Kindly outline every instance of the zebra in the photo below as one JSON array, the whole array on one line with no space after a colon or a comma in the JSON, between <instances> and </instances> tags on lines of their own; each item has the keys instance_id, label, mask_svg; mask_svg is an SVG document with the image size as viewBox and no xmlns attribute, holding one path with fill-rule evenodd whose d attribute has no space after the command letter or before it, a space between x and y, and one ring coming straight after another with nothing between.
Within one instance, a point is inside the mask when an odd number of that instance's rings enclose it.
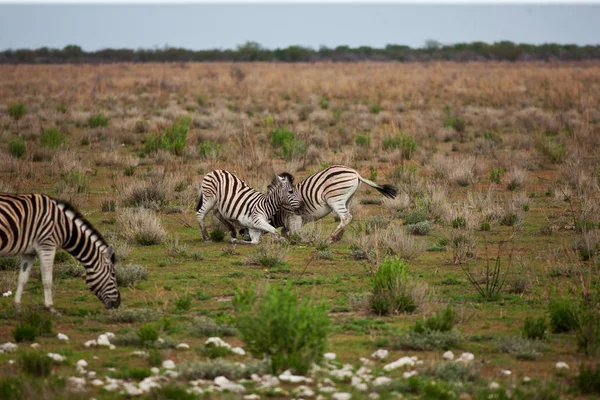
<instances>
[{"instance_id":1,"label":"zebra","mask_svg":"<svg viewBox=\"0 0 600 400\"><path fill-rule=\"evenodd\" d=\"M231 232L231 243L237 243L236 230L232 222L236 222L249 229L250 241L243 240L243 243L257 244L262 232L272 233L280 240L280 236L276 229L268 222L278 209L284 209L289 213L295 213L301 206L301 200L299 194L294 186L294 177L288 173L283 173L276 176L270 184L266 195L251 188L234 174L225 170L216 170L207 174L202 181L199 198L196 209L196 215L205 243L210 241L204 222L205 215L216 205L217 209L216 216Z\"/></svg>"},{"instance_id":2,"label":"zebra","mask_svg":"<svg viewBox=\"0 0 600 400\"><path fill-rule=\"evenodd\" d=\"M14 300L15 311L20 311L21 301L24 287L28 280L35 256L39 256L42 281L44 290L44 305L50 312L56 313L53 303L52 290L54 257L57 250L64 249L82 264L86 270L86 284L103 303L106 309L118 308L121 300L120 293L117 286L115 268L116 259L113 249L96 229L70 204L42 194L0 194L0 256L21 256L17 288Z\"/></svg>"},{"instance_id":3,"label":"zebra","mask_svg":"<svg viewBox=\"0 0 600 400\"><path fill-rule=\"evenodd\" d=\"M398 190L390 184L379 185L372 181L364 178L355 170L343 165L333 165L311 175L296 185L303 202L303 207L298 214L290 213L283 209L278 210L270 222L275 227L283 227L282 232L285 236L289 232L297 232L305 222L318 220L326 216L332 211L340 218L340 223L329 237L327 242L331 243L341 239L346 227L352 220L352 216L348 209L349 203L362 182L374 188L388 198L395 198Z\"/></svg>"}]
</instances>

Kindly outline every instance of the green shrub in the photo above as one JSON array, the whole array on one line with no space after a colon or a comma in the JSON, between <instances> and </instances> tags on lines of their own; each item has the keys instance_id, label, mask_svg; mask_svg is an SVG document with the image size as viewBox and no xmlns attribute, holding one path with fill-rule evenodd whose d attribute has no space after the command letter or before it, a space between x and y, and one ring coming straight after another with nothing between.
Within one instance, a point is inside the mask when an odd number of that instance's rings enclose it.
<instances>
[{"instance_id":1,"label":"green shrub","mask_svg":"<svg viewBox=\"0 0 600 400\"><path fill-rule=\"evenodd\" d=\"M420 208L413 208L415 209L408 210L403 213L404 223L406 225L413 225L428 220L429 215L426 211Z\"/></svg>"},{"instance_id":2,"label":"green shrub","mask_svg":"<svg viewBox=\"0 0 600 400\"><path fill-rule=\"evenodd\" d=\"M309 300L300 301L292 289L292 285L289 283L282 287L272 286L266 287L260 298L254 288L236 291L233 303L236 313L236 326L244 343L246 343L246 349L256 357L268 357L271 361L271 371L276 374L289 368L298 374L305 374L313 363L319 363L325 351L327 343L327 336L330 329L330 323L325 303L312 304Z\"/></svg>"},{"instance_id":3,"label":"green shrub","mask_svg":"<svg viewBox=\"0 0 600 400\"><path fill-rule=\"evenodd\" d=\"M85 173L75 170L74 170L69 173L65 173L61 175L60 181L56 184L55 189L56 192L59 196L66 192L73 192L79 194L85 194L89 193L90 189L89 181Z\"/></svg>"},{"instance_id":4,"label":"green shrub","mask_svg":"<svg viewBox=\"0 0 600 400\"><path fill-rule=\"evenodd\" d=\"M490 181L499 185L504 175L505 170L501 167L492 166L490 173Z\"/></svg>"},{"instance_id":5,"label":"green shrub","mask_svg":"<svg viewBox=\"0 0 600 400\"><path fill-rule=\"evenodd\" d=\"M116 272L117 284L119 286L132 286L138 281L143 280L147 280L149 273L146 267L138 265L131 265L123 266L117 265L114 267Z\"/></svg>"},{"instance_id":6,"label":"green shrub","mask_svg":"<svg viewBox=\"0 0 600 400\"><path fill-rule=\"evenodd\" d=\"M116 201L112 199L108 200L104 200L102 201L101 210L103 212L114 212L116 209Z\"/></svg>"},{"instance_id":7,"label":"green shrub","mask_svg":"<svg viewBox=\"0 0 600 400\"><path fill-rule=\"evenodd\" d=\"M550 316L550 327L552 332L555 333L569 332L575 330L577 327L577 319L574 313L574 308L572 299L565 297L560 297L552 296L548 305L548 309Z\"/></svg>"},{"instance_id":8,"label":"green shrub","mask_svg":"<svg viewBox=\"0 0 600 400\"><path fill-rule=\"evenodd\" d=\"M482 222L480 225L480 231L490 231L491 229L491 224L488 222Z\"/></svg>"},{"instance_id":9,"label":"green shrub","mask_svg":"<svg viewBox=\"0 0 600 400\"><path fill-rule=\"evenodd\" d=\"M452 226L454 229L465 228L466 226L466 222L464 218L459 216L460 217L457 217L451 221Z\"/></svg>"},{"instance_id":10,"label":"green shrub","mask_svg":"<svg viewBox=\"0 0 600 400\"><path fill-rule=\"evenodd\" d=\"M416 150L416 140L412 137L408 135L404 134L399 134L395 137L383 139L383 150L400 149L401 154L403 159L410 160L414 154Z\"/></svg>"},{"instance_id":11,"label":"green shrub","mask_svg":"<svg viewBox=\"0 0 600 400\"><path fill-rule=\"evenodd\" d=\"M64 135L59 132L56 128L50 128L48 129L44 129L40 136L40 143L41 147L53 149L59 148L64 142L65 144L65 139Z\"/></svg>"},{"instance_id":12,"label":"green shrub","mask_svg":"<svg viewBox=\"0 0 600 400\"><path fill-rule=\"evenodd\" d=\"M464 119L460 117L456 117L450 116L444 119L444 126L447 127L452 127L455 131L459 133L463 133L464 132L466 127L466 123Z\"/></svg>"},{"instance_id":13,"label":"green shrub","mask_svg":"<svg viewBox=\"0 0 600 400\"><path fill-rule=\"evenodd\" d=\"M216 346L210 345L212 346L203 346L201 349L201 353L205 356L211 359L222 358L227 356L233 354L231 348L223 346Z\"/></svg>"},{"instance_id":14,"label":"green shrub","mask_svg":"<svg viewBox=\"0 0 600 400\"><path fill-rule=\"evenodd\" d=\"M369 147L370 145L370 136L365 134L363 135L358 135L355 140L356 145L362 147Z\"/></svg>"},{"instance_id":15,"label":"green shrub","mask_svg":"<svg viewBox=\"0 0 600 400\"><path fill-rule=\"evenodd\" d=\"M150 400L198 400L198 395L193 393L194 392L189 392L187 388L183 386L179 386L175 383L169 383L165 385L157 388L153 388L147 398Z\"/></svg>"},{"instance_id":16,"label":"green shrub","mask_svg":"<svg viewBox=\"0 0 600 400\"><path fill-rule=\"evenodd\" d=\"M205 158L218 158L219 156L220 150L220 146L218 143L211 141L202 141L199 145L199 153L200 157Z\"/></svg>"},{"instance_id":17,"label":"green shrub","mask_svg":"<svg viewBox=\"0 0 600 400\"><path fill-rule=\"evenodd\" d=\"M143 308L133 308L131 309L122 307L117 309L109 310L108 315L108 321L112 323L125 323L148 322L153 321L159 318L161 314L159 310L155 309Z\"/></svg>"},{"instance_id":18,"label":"green shrub","mask_svg":"<svg viewBox=\"0 0 600 400\"><path fill-rule=\"evenodd\" d=\"M431 223L427 220L423 221L422 221L415 224L407 225L407 229L408 233L415 235L424 236L428 235L432 228Z\"/></svg>"},{"instance_id":19,"label":"green shrub","mask_svg":"<svg viewBox=\"0 0 600 400\"><path fill-rule=\"evenodd\" d=\"M175 302L175 307L176 311L181 312L185 312L190 310L192 302L192 297L188 294L181 296L177 297L177 298Z\"/></svg>"},{"instance_id":20,"label":"green shrub","mask_svg":"<svg viewBox=\"0 0 600 400\"><path fill-rule=\"evenodd\" d=\"M157 341L159 337L159 333L157 327L152 324L144 323L137 332L137 336L142 344L143 345L149 345Z\"/></svg>"},{"instance_id":21,"label":"green shrub","mask_svg":"<svg viewBox=\"0 0 600 400\"><path fill-rule=\"evenodd\" d=\"M434 364L425 370L423 374L425 376L443 380L449 382L460 382L465 383L477 381L480 375L479 365L472 363L465 363L455 362L451 363L443 361Z\"/></svg>"},{"instance_id":22,"label":"green shrub","mask_svg":"<svg viewBox=\"0 0 600 400\"><path fill-rule=\"evenodd\" d=\"M579 373L577 377L577 383L580 391L584 394L596 394L600 395L600 364L596 364L595 367L589 366L582 364L580 368Z\"/></svg>"},{"instance_id":23,"label":"green shrub","mask_svg":"<svg viewBox=\"0 0 600 400\"><path fill-rule=\"evenodd\" d=\"M540 340L545 338L546 333L547 329L545 318L541 317L536 319L528 317L525 321L522 331L524 337L528 339L536 340Z\"/></svg>"},{"instance_id":24,"label":"green shrub","mask_svg":"<svg viewBox=\"0 0 600 400\"><path fill-rule=\"evenodd\" d=\"M37 329L31 325L26 323L22 323L17 325L13 331L13 337L17 343L24 342L34 342L36 338L37 334Z\"/></svg>"},{"instance_id":25,"label":"green shrub","mask_svg":"<svg viewBox=\"0 0 600 400\"><path fill-rule=\"evenodd\" d=\"M217 336L221 337L226 336L234 336L237 332L234 326L232 326L226 323L217 323L214 319L206 317L201 317L194 320L190 327L190 331L194 336L207 337Z\"/></svg>"},{"instance_id":26,"label":"green shrub","mask_svg":"<svg viewBox=\"0 0 600 400\"><path fill-rule=\"evenodd\" d=\"M191 121L191 117L186 117L177 121L172 125L161 132L151 135L147 137L144 144L146 153L154 153L161 149L169 152L178 156L182 156L186 145L187 132Z\"/></svg>"},{"instance_id":27,"label":"green shrub","mask_svg":"<svg viewBox=\"0 0 600 400\"><path fill-rule=\"evenodd\" d=\"M88 119L87 123L88 127L92 128L103 127L107 127L109 124L110 118L104 115L103 113L98 113L100 114L91 115Z\"/></svg>"},{"instance_id":28,"label":"green shrub","mask_svg":"<svg viewBox=\"0 0 600 400\"><path fill-rule=\"evenodd\" d=\"M270 268L277 268L285 265L286 252L282 250L281 246L267 243L263 241L258 245L255 253L247 257L244 264L251 265L257 265Z\"/></svg>"},{"instance_id":29,"label":"green shrub","mask_svg":"<svg viewBox=\"0 0 600 400\"><path fill-rule=\"evenodd\" d=\"M443 332L439 331L426 331L422 333L418 333L413 330L411 330L404 334L392 338L390 342L392 348L396 349L425 351L426 350L447 350L457 346L462 339L462 335L457 330L453 329L453 330Z\"/></svg>"},{"instance_id":30,"label":"green shrub","mask_svg":"<svg viewBox=\"0 0 600 400\"><path fill-rule=\"evenodd\" d=\"M373 104L371 108L371 113L375 114L379 114L380 113L382 109L381 105L377 104Z\"/></svg>"},{"instance_id":31,"label":"green shrub","mask_svg":"<svg viewBox=\"0 0 600 400\"><path fill-rule=\"evenodd\" d=\"M20 400L24 398L24 386L23 381L21 377L13 376L6 376L0 379L0 399Z\"/></svg>"},{"instance_id":32,"label":"green shrub","mask_svg":"<svg viewBox=\"0 0 600 400\"><path fill-rule=\"evenodd\" d=\"M48 355L39 351L27 351L22 353L19 359L19 363L23 371L27 374L34 377L44 377L49 376L51 372L52 360Z\"/></svg>"},{"instance_id":33,"label":"green shrub","mask_svg":"<svg viewBox=\"0 0 600 400\"><path fill-rule=\"evenodd\" d=\"M456 314L454 310L448 305L445 309L437 313L426 319L421 320L417 320L413 328L412 328L414 332L419 333L424 333L430 331L448 332L448 331L452 330L456 323Z\"/></svg>"},{"instance_id":34,"label":"green shrub","mask_svg":"<svg viewBox=\"0 0 600 400\"><path fill-rule=\"evenodd\" d=\"M147 132L149 128L149 124L147 121L143 120L138 120L137 122L136 120L134 127L134 131L137 133L145 133Z\"/></svg>"},{"instance_id":35,"label":"green shrub","mask_svg":"<svg viewBox=\"0 0 600 400\"><path fill-rule=\"evenodd\" d=\"M7 111L9 116L15 120L16 121L20 120L26 113L26 109L25 105L21 102L16 102L9 105Z\"/></svg>"},{"instance_id":36,"label":"green shrub","mask_svg":"<svg viewBox=\"0 0 600 400\"><path fill-rule=\"evenodd\" d=\"M0 271L4 271L16 269L19 265L19 258L17 257L0 257Z\"/></svg>"},{"instance_id":37,"label":"green shrub","mask_svg":"<svg viewBox=\"0 0 600 400\"><path fill-rule=\"evenodd\" d=\"M123 367L125 368L120 368L115 371L110 373L110 377L116 379L129 379L133 380L140 381L152 375L150 368L145 368L143 367L139 368L135 368Z\"/></svg>"},{"instance_id":38,"label":"green shrub","mask_svg":"<svg viewBox=\"0 0 600 400\"><path fill-rule=\"evenodd\" d=\"M222 229L218 228L214 228L209 234L210 239L214 242L222 242L225 238L226 232Z\"/></svg>"},{"instance_id":39,"label":"green shrub","mask_svg":"<svg viewBox=\"0 0 600 400\"><path fill-rule=\"evenodd\" d=\"M564 144L557 141L550 137L541 136L537 142L537 147L540 152L544 155L553 163L559 163L565 160L565 149Z\"/></svg>"},{"instance_id":40,"label":"green shrub","mask_svg":"<svg viewBox=\"0 0 600 400\"><path fill-rule=\"evenodd\" d=\"M14 137L9 140L8 146L8 150L9 154L16 158L22 158L25 156L26 152L26 145L25 141L21 138L17 137Z\"/></svg>"},{"instance_id":41,"label":"green shrub","mask_svg":"<svg viewBox=\"0 0 600 400\"><path fill-rule=\"evenodd\" d=\"M306 143L303 138L298 137L294 132L281 128L271 131L271 141L273 147L281 150L281 155L285 160L290 161L296 158L302 157L306 152Z\"/></svg>"},{"instance_id":42,"label":"green shrub","mask_svg":"<svg viewBox=\"0 0 600 400\"><path fill-rule=\"evenodd\" d=\"M125 167L124 171L124 175L130 177L134 175L136 170L136 167L132 166L127 166L129 167Z\"/></svg>"},{"instance_id":43,"label":"green shrub","mask_svg":"<svg viewBox=\"0 0 600 400\"><path fill-rule=\"evenodd\" d=\"M503 337L493 341L497 351L510 354L521 360L535 360L540 355L541 343L539 340L532 340L519 336L512 336L508 337Z\"/></svg>"},{"instance_id":44,"label":"green shrub","mask_svg":"<svg viewBox=\"0 0 600 400\"><path fill-rule=\"evenodd\" d=\"M391 313L396 313L413 312L417 307L410 293L408 285L408 277L407 266L400 258L392 258L386 257L380 265L378 270L371 279L371 289L372 293L371 302L371 310L378 315L387 315Z\"/></svg>"}]
</instances>

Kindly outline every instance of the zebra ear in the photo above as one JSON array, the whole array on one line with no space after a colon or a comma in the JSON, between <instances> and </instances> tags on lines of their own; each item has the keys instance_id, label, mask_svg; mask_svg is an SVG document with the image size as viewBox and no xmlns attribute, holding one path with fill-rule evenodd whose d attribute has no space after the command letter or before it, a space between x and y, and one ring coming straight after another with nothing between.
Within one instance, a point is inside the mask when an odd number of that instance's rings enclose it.
<instances>
[{"instance_id":1,"label":"zebra ear","mask_svg":"<svg viewBox=\"0 0 600 400\"><path fill-rule=\"evenodd\" d=\"M106 250L105 251L105 255L106 259L111 261L111 263L115 264L116 262L116 256L114 252L114 250L112 246L108 246Z\"/></svg>"},{"instance_id":2,"label":"zebra ear","mask_svg":"<svg viewBox=\"0 0 600 400\"><path fill-rule=\"evenodd\" d=\"M285 185L287 182L287 177L279 175L277 175L277 180L280 185Z\"/></svg>"}]
</instances>

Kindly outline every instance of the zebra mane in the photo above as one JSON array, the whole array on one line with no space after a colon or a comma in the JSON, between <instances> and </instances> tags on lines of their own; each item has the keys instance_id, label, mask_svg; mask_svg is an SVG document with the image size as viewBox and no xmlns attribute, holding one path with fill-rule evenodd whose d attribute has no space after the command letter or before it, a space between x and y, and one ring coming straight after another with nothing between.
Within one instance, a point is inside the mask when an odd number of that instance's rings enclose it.
<instances>
[{"instance_id":1,"label":"zebra mane","mask_svg":"<svg viewBox=\"0 0 600 400\"><path fill-rule=\"evenodd\" d=\"M268 192L272 192L275 188L279 186L279 182L277 178L282 177L287 178L291 185L295 184L294 183L294 177L290 173L284 172L283 173L276 175L268 186Z\"/></svg>"},{"instance_id":2,"label":"zebra mane","mask_svg":"<svg viewBox=\"0 0 600 400\"><path fill-rule=\"evenodd\" d=\"M110 247L106 240L100 232L81 214L78 209L69 202L64 200L52 198L57 205L63 205L63 212L71 211L74 215L74 220L79 220L90 230L92 234L96 235L99 240L108 247ZM116 257L113 251L111 258L111 262L114 264L117 262Z\"/></svg>"}]
</instances>

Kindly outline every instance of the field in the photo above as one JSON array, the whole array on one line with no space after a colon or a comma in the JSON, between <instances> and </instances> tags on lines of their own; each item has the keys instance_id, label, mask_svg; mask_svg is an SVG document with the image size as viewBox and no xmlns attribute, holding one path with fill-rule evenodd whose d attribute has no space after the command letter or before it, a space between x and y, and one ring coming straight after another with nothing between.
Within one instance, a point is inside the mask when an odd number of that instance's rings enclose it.
<instances>
[{"instance_id":1,"label":"field","mask_svg":"<svg viewBox=\"0 0 600 400\"><path fill-rule=\"evenodd\" d=\"M172 359L176 374L161 367L158 390L143 395L158 399L188 398L189 387L208 398L241 398L243 394L209 389L212 384L195 380L223 375L233 380L268 368L250 355L221 354L205 345L207 337L220 336L229 344L248 349L237 330L233 297L254 284L259 292L288 282L301 299L326 303L331 324L326 351L337 354L307 385L316 397L344 399L333 392L350 393L355 399L369 396L444 399L518 398L522 399L589 398L600 393L600 190L600 63L440 63L193 64L38 65L0 66L0 192L41 192L72 202L117 250L122 304L117 311L107 311L81 279L82 271L68 254L60 252L55 263L54 302L60 316L43 311L43 291L37 266L22 297L26 313L51 321L52 328L34 338L40 350L30 349L31 341L20 342L17 351L0 354L0 398L113 398L133 394L152 367ZM353 221L340 243L323 243L337 224L332 215L304 226L300 235L281 245L265 234L258 246L228 244L228 239L204 243L194 215L201 178L213 169L228 169L262 192L277 173L288 171L299 180L333 163L352 166L366 178L396 185L400 195L390 201L363 184L352 202ZM408 265L402 288L417 308L412 312L373 312L373 277L381 263L401 264ZM0 298L0 343L15 342L15 329L26 318L13 312L13 295ZM290 382L266 389L247 379L243 393L285 398L312 397ZM454 327L449 331L414 329L426 318L441 314L449 304L454 313ZM0 268L0 292L16 291L18 260L2 258ZM35 376L35 352L60 354L67 358ZM424 363L388 371L382 367L404 356L415 356ZM113 332L115 348L83 346L105 332ZM448 348L456 355L472 353L475 360L462 363L441 358ZM371 378L357 378L362 356L371 360ZM554 319L567 314L577 320L562 331ZM144 331L151 338L157 331L164 344L144 344ZM370 359L376 349L390 350L385 361ZM143 233L131 223L135 217L151 226ZM207 216L209 231L222 229L215 217ZM79 359L87 360L86 373L76 370ZM542 317L538 330L523 327ZM120 379L109 392L107 376ZM416 370L418 375L406 379L402 373ZM68 342L57 340L57 333L67 334ZM563 298L563 315L555 309ZM570 368L557 368L557 362L566 362ZM247 363L245 371L233 362ZM174 348L184 342L190 349Z\"/></svg>"}]
</instances>

